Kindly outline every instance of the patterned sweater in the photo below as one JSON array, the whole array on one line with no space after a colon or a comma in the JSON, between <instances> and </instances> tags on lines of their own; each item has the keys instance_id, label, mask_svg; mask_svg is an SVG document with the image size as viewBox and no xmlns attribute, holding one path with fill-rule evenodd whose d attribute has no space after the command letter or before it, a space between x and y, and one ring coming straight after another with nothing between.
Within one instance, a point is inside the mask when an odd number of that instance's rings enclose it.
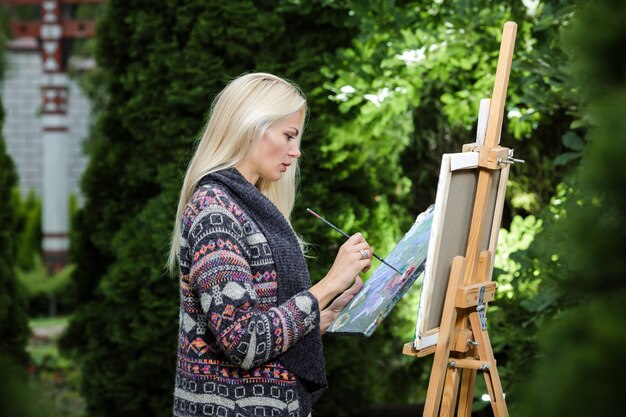
<instances>
[{"instance_id":1,"label":"patterned sweater","mask_svg":"<svg viewBox=\"0 0 626 417\"><path fill-rule=\"evenodd\" d=\"M312 331L319 331L319 308L317 300L308 290L300 292L281 305L277 305L277 275L271 250L265 237L253 220L247 216L223 190L214 185L199 186L186 206L181 224L180 271L180 319L173 415L178 416L206 416L235 417L261 416L305 417L310 408L310 400L300 381L276 358Z\"/></svg>"}]
</instances>

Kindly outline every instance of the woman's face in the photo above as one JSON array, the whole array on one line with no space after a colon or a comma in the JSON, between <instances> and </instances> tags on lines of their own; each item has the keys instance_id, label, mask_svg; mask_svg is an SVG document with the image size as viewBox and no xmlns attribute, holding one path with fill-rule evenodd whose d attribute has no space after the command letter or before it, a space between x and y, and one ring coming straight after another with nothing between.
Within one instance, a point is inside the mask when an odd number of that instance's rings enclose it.
<instances>
[{"instance_id":1,"label":"woman's face","mask_svg":"<svg viewBox=\"0 0 626 417\"><path fill-rule=\"evenodd\" d=\"M283 119L276 121L269 127L261 138L252 144L247 160L248 173L262 178L273 181L278 181L287 170L291 169L292 159L300 157L301 153L299 147L300 138L302 126L303 112L297 112Z\"/></svg>"}]
</instances>

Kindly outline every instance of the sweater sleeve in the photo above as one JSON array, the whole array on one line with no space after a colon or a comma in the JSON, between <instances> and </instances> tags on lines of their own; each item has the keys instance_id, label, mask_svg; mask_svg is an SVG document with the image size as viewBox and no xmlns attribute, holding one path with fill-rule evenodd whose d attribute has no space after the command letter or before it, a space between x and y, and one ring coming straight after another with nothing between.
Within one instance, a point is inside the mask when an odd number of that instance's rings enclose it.
<instances>
[{"instance_id":1,"label":"sweater sleeve","mask_svg":"<svg viewBox=\"0 0 626 417\"><path fill-rule=\"evenodd\" d=\"M203 208L192 224L188 236L189 247L191 251L190 280L198 294L207 325L215 337L221 350L232 363L246 370L266 363L287 350L312 330L319 327L319 306L316 298L307 290L300 292L279 306L263 309L259 309L259 296L254 288L248 247L243 229L236 216L222 205L210 205Z\"/></svg>"}]
</instances>

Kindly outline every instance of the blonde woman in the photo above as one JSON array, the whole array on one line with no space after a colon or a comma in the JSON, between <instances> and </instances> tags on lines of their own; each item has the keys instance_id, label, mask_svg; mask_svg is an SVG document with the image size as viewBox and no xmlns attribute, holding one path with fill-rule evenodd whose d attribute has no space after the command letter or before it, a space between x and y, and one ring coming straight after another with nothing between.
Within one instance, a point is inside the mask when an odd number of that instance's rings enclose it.
<instances>
[{"instance_id":1,"label":"blonde woman","mask_svg":"<svg viewBox=\"0 0 626 417\"><path fill-rule=\"evenodd\" d=\"M231 81L214 100L206 128L186 172L178 206L169 259L170 270L175 271L178 263L180 280L180 327L173 409L175 416L308 416L315 401L327 385L325 374L321 337L337 314L363 286L358 274L370 268L372 250L361 234L354 235L342 245L330 270L318 283L312 286L302 250L304 246L288 222L294 204L300 144L307 112L306 100L295 85L271 74L249 73Z\"/></svg>"}]
</instances>

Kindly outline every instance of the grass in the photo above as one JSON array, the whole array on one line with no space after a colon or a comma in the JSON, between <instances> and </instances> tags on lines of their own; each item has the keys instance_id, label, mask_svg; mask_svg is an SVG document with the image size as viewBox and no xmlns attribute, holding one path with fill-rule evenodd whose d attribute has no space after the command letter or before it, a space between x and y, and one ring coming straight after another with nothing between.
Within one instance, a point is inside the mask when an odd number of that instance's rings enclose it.
<instances>
[{"instance_id":1,"label":"grass","mask_svg":"<svg viewBox=\"0 0 626 417\"><path fill-rule=\"evenodd\" d=\"M41 317L31 318L29 321L29 325L31 329L38 328L55 326L59 326L61 325L65 327L69 323L71 316L60 316L58 317Z\"/></svg>"}]
</instances>

